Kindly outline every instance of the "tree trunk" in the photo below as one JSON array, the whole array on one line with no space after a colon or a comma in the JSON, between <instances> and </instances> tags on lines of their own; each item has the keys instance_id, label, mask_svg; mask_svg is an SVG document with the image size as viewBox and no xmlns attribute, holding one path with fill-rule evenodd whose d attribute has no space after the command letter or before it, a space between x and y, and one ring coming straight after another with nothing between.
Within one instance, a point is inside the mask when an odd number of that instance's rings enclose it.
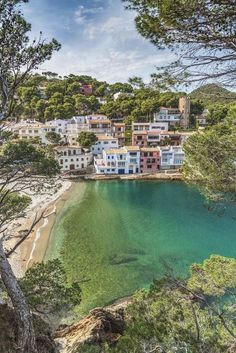
<instances>
[{"instance_id":1,"label":"tree trunk","mask_svg":"<svg viewBox=\"0 0 236 353\"><path fill-rule=\"evenodd\" d=\"M35 334L33 324L33 320L32 315L29 308L24 295L19 285L5 254L2 242L0 242L0 272L2 280L6 288L8 294L11 300L15 312L18 328L18 335L17 339L18 343L18 353L37 353Z\"/></svg>"}]
</instances>

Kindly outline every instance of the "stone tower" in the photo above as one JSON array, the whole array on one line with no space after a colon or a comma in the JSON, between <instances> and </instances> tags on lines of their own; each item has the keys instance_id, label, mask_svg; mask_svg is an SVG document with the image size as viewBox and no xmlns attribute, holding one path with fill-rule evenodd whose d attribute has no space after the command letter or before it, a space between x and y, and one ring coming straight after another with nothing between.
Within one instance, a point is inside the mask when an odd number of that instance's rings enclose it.
<instances>
[{"instance_id":1,"label":"stone tower","mask_svg":"<svg viewBox=\"0 0 236 353\"><path fill-rule=\"evenodd\" d=\"M191 100L190 102L190 97L186 96L184 96L179 99L179 111L180 111L182 116L181 117L180 125L184 128L188 128L189 126L190 110Z\"/></svg>"}]
</instances>

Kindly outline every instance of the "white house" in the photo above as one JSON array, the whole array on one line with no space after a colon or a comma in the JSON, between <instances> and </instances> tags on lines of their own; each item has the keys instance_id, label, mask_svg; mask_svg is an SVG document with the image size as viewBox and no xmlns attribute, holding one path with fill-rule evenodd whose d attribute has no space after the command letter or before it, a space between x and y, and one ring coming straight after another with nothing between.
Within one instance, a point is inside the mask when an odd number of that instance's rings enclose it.
<instances>
[{"instance_id":1,"label":"white house","mask_svg":"<svg viewBox=\"0 0 236 353\"><path fill-rule=\"evenodd\" d=\"M122 148L107 150L103 150L102 158L94 158L94 163L97 174L116 174L120 175L125 174L134 174L140 172L140 151L139 147L131 146L127 146Z\"/></svg>"},{"instance_id":2,"label":"white house","mask_svg":"<svg viewBox=\"0 0 236 353\"><path fill-rule=\"evenodd\" d=\"M61 168L61 171L65 172L66 171L81 171L85 169L91 164L93 157L91 153L83 153L81 147L77 146L59 146L54 149L55 151L55 155Z\"/></svg>"},{"instance_id":3,"label":"white house","mask_svg":"<svg viewBox=\"0 0 236 353\"><path fill-rule=\"evenodd\" d=\"M154 122L166 122L170 125L176 125L174 124L180 123L181 117L181 112L176 108L171 108L161 107L159 112L154 114Z\"/></svg>"},{"instance_id":4,"label":"white house","mask_svg":"<svg viewBox=\"0 0 236 353\"><path fill-rule=\"evenodd\" d=\"M178 146L168 146L164 147L161 147L161 169L176 169L180 168L183 164L185 156L184 152L182 148Z\"/></svg>"},{"instance_id":5,"label":"white house","mask_svg":"<svg viewBox=\"0 0 236 353\"><path fill-rule=\"evenodd\" d=\"M133 93L123 92L118 92L114 94L113 97L114 100L116 100L121 96L132 97L135 95Z\"/></svg>"},{"instance_id":6,"label":"white house","mask_svg":"<svg viewBox=\"0 0 236 353\"><path fill-rule=\"evenodd\" d=\"M41 139L41 130L43 126L43 124L38 122L32 122L24 121L26 122L21 122L17 124L12 128L12 132L18 134L19 138L22 139L28 139L37 138Z\"/></svg>"},{"instance_id":7,"label":"white house","mask_svg":"<svg viewBox=\"0 0 236 353\"><path fill-rule=\"evenodd\" d=\"M167 123L169 122L163 122L145 123L140 123L136 122L138 123L132 123L132 131L168 131L169 124Z\"/></svg>"},{"instance_id":8,"label":"white house","mask_svg":"<svg viewBox=\"0 0 236 353\"><path fill-rule=\"evenodd\" d=\"M91 151L93 155L97 155L102 154L103 150L107 150L117 148L119 147L118 140L118 139L106 134L107 135L97 135L98 139L98 140L95 144L91 146Z\"/></svg>"},{"instance_id":9,"label":"white house","mask_svg":"<svg viewBox=\"0 0 236 353\"><path fill-rule=\"evenodd\" d=\"M56 119L55 120L47 121L46 124L47 125L54 127L55 127L55 132L61 134L65 134L67 129L68 120Z\"/></svg>"},{"instance_id":10,"label":"white house","mask_svg":"<svg viewBox=\"0 0 236 353\"><path fill-rule=\"evenodd\" d=\"M89 125L87 124L86 117L84 116L76 116L69 120L66 127L66 133L69 134L77 134L77 135L82 131L89 131Z\"/></svg>"}]
</instances>

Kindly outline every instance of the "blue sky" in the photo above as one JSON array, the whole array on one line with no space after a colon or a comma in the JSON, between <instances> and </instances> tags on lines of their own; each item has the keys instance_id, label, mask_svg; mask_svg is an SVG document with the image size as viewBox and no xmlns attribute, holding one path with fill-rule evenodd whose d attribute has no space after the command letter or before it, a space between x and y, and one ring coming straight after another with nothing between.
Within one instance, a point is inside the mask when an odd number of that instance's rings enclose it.
<instances>
[{"instance_id":1,"label":"blue sky","mask_svg":"<svg viewBox=\"0 0 236 353\"><path fill-rule=\"evenodd\" d=\"M150 74L155 71L155 66L161 66L167 63L170 59L166 52L159 51L151 44L140 36L135 29L134 18L135 13L124 10L124 4L121 0L31 0L23 9L26 17L32 25L32 30L35 37L41 30L47 40L54 37L62 43L62 49L54 55L51 61L45 63L41 68L44 72L49 70L64 75L71 73L91 75L101 80L105 80L109 82L124 81L133 76L140 76L147 80Z\"/></svg>"}]
</instances>

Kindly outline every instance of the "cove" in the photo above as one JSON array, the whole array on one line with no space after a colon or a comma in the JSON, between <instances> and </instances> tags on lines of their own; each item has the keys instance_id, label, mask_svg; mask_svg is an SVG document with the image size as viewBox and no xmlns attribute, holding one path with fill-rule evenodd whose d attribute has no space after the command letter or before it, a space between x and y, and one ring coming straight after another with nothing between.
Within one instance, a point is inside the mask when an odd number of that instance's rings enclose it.
<instances>
[{"instance_id":1,"label":"cove","mask_svg":"<svg viewBox=\"0 0 236 353\"><path fill-rule=\"evenodd\" d=\"M79 182L74 184L71 190L70 195L63 207L58 213L52 231L46 259L58 257L63 261L70 281L80 280L83 293L82 303L76 310L78 315L86 314L92 308L108 304L117 299L131 294L137 289L149 286L153 279L162 277L169 266L179 276L187 275L189 266L194 262L200 262L212 254L217 254L236 258L236 232L235 209L229 208L225 210L210 211L204 199L196 189L192 188L181 182L107 181L92 182Z\"/></svg>"}]
</instances>

